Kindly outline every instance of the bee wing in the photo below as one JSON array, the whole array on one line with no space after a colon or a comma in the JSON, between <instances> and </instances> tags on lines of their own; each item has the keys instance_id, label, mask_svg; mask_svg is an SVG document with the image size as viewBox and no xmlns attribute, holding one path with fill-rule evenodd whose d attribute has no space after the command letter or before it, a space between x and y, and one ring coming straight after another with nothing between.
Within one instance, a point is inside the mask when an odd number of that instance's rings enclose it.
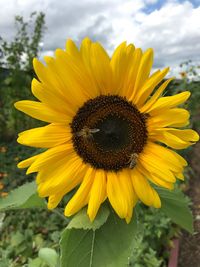
<instances>
[{"instance_id":1,"label":"bee wing","mask_svg":"<svg viewBox=\"0 0 200 267\"><path fill-rule=\"evenodd\" d=\"M96 133L100 131L100 129L93 128L95 129L90 129L90 133Z\"/></svg>"},{"instance_id":2,"label":"bee wing","mask_svg":"<svg viewBox=\"0 0 200 267\"><path fill-rule=\"evenodd\" d=\"M132 169L136 166L136 163L133 159L130 163L129 168Z\"/></svg>"}]
</instances>

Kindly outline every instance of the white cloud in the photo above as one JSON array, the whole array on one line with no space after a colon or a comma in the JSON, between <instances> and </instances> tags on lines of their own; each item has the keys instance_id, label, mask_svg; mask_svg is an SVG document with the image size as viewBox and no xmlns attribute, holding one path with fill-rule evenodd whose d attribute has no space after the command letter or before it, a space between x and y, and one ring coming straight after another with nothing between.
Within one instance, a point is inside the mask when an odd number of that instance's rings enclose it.
<instances>
[{"instance_id":1,"label":"white cloud","mask_svg":"<svg viewBox=\"0 0 200 267\"><path fill-rule=\"evenodd\" d=\"M79 43L84 36L88 36L103 43L103 44L110 52L120 42L124 40L135 43L135 45L144 49L148 47L153 47L155 51L155 67L161 67L167 65L177 66L180 63L188 59L192 59L196 61L200 61L200 57L199 53L200 49L200 7L194 7L190 1L183 1L169 0L164 2L160 9L156 9L158 0L87 0L77 1L69 0L65 1L47 0L0 0L0 5L5 7L0 12L0 35L10 38L13 34L13 18L15 14L20 14L26 17L33 11L44 11L46 15L47 29L44 40L43 50L49 54L57 47L64 47L66 38L71 38L75 40ZM148 7L154 7L153 11L147 13Z\"/></svg>"}]
</instances>

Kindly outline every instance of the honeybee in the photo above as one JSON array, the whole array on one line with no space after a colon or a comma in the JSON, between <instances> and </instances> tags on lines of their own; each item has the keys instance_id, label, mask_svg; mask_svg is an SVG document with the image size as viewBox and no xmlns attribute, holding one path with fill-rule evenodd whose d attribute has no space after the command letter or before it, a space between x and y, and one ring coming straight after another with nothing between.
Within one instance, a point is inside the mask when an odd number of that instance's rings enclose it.
<instances>
[{"instance_id":1,"label":"honeybee","mask_svg":"<svg viewBox=\"0 0 200 267\"><path fill-rule=\"evenodd\" d=\"M138 154L136 153L132 153L129 160L129 168L132 169L136 166L137 161L138 157Z\"/></svg>"},{"instance_id":2,"label":"honeybee","mask_svg":"<svg viewBox=\"0 0 200 267\"><path fill-rule=\"evenodd\" d=\"M86 126L84 126L83 129L82 129L78 132L76 134L77 136L82 137L85 139L90 140L93 138L93 134L98 132L101 130L99 129L95 129L97 128L91 129Z\"/></svg>"}]
</instances>

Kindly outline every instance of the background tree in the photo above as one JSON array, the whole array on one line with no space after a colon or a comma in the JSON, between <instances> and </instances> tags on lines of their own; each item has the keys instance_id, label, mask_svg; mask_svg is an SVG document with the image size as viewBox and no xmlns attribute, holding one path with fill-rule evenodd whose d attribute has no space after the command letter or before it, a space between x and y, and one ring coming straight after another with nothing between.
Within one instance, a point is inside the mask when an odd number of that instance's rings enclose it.
<instances>
[{"instance_id":1,"label":"background tree","mask_svg":"<svg viewBox=\"0 0 200 267\"><path fill-rule=\"evenodd\" d=\"M27 22L22 16L16 16L15 19L16 34L13 41L9 42L0 37L0 108L0 139L11 139L21 130L22 126L29 127L34 125L34 121L28 118L22 120L21 114L14 109L13 104L16 100L29 98L31 97L30 90L30 86L33 75L32 62L33 58L38 56L41 48L41 43L45 28L45 14L41 12L39 13L33 12Z\"/></svg>"}]
</instances>

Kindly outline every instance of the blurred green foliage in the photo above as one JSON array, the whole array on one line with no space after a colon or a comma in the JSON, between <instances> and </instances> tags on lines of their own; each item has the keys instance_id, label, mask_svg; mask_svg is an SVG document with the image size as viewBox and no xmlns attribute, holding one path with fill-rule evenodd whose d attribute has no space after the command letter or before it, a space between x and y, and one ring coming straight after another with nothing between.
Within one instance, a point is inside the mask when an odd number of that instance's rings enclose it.
<instances>
[{"instance_id":1,"label":"blurred green foliage","mask_svg":"<svg viewBox=\"0 0 200 267\"><path fill-rule=\"evenodd\" d=\"M167 262L169 254L170 248L172 245L171 239L175 237L179 234L179 228L172 224L171 220L162 212L159 210L147 207L140 203L140 207L137 208L137 212L138 220L140 223L139 227L139 231L137 235L135 244L133 250L132 255L129 260L129 266L138 267L158 267L162 266L163 267L167 266Z\"/></svg>"},{"instance_id":2,"label":"blurred green foliage","mask_svg":"<svg viewBox=\"0 0 200 267\"><path fill-rule=\"evenodd\" d=\"M0 266L3 267L49 267L39 257L39 253L40 249L46 247L55 249L58 253L59 247L60 231L66 226L67 222L64 217L60 215L64 212L60 211L53 212L42 209L33 209L27 210L8 211L5 213L0 213ZM30 175L26 176L25 171L17 168L17 163L35 153L37 149L24 147L16 143L16 140L8 143L4 142L0 142L0 182L5 186L0 191L0 198L2 192L7 192L23 184L34 180L34 175Z\"/></svg>"},{"instance_id":3,"label":"blurred green foliage","mask_svg":"<svg viewBox=\"0 0 200 267\"><path fill-rule=\"evenodd\" d=\"M0 139L9 140L16 136L16 133L20 132L23 129L32 127L36 125L34 120L28 117L26 117L15 109L13 105L17 100L28 99L33 99L30 88L33 75L32 62L33 58L37 56L40 50L40 44L44 33L45 17L44 13L34 13L31 14L28 22L24 21L23 17L19 16L15 16L15 24L17 31L13 41L9 42L0 37Z\"/></svg>"}]
</instances>

